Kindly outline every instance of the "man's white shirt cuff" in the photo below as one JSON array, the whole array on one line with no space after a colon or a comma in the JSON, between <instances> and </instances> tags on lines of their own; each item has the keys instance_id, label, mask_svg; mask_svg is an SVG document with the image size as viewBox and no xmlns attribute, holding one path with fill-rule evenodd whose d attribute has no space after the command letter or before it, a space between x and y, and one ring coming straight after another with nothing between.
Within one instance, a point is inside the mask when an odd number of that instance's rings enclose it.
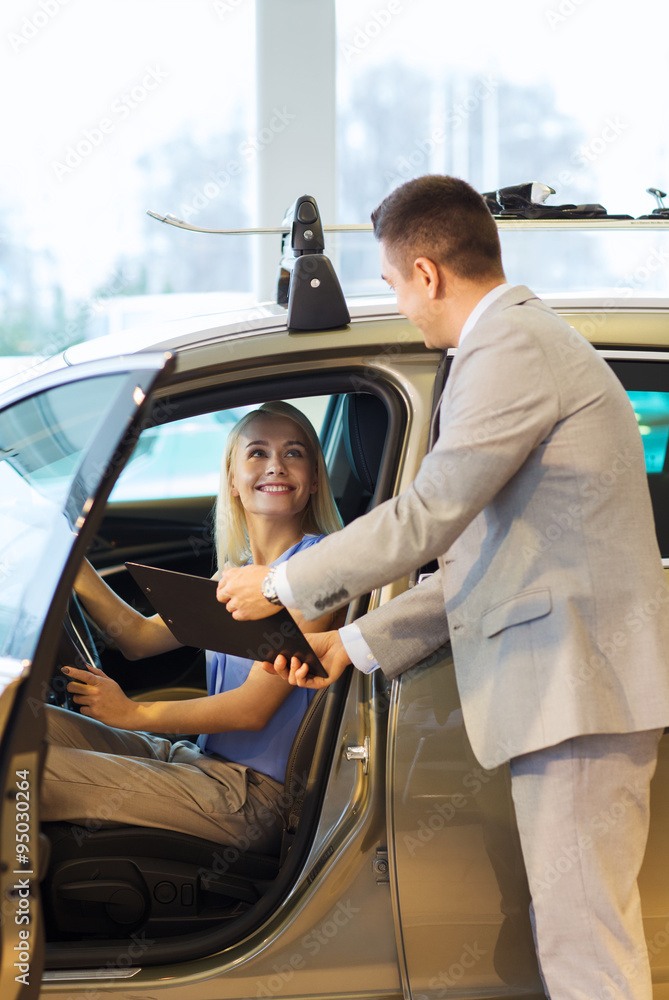
<instances>
[{"instance_id":1,"label":"man's white shirt cuff","mask_svg":"<svg viewBox=\"0 0 669 1000\"><path fill-rule=\"evenodd\" d=\"M353 665L360 671L366 674L371 673L380 666L362 635L358 625L354 622L339 629L340 638Z\"/></svg>"},{"instance_id":2,"label":"man's white shirt cuff","mask_svg":"<svg viewBox=\"0 0 669 1000\"><path fill-rule=\"evenodd\" d=\"M287 568L288 560L275 566L274 583L277 595L284 607L293 607L295 604L294 594L287 578Z\"/></svg>"},{"instance_id":3,"label":"man's white shirt cuff","mask_svg":"<svg viewBox=\"0 0 669 1000\"><path fill-rule=\"evenodd\" d=\"M352 623L339 629L339 634L350 660L357 669L364 673L371 673L380 666L363 637L356 623ZM277 596L285 607L291 607L295 605L294 594L287 578L287 570L288 560L276 566L274 581Z\"/></svg>"}]
</instances>

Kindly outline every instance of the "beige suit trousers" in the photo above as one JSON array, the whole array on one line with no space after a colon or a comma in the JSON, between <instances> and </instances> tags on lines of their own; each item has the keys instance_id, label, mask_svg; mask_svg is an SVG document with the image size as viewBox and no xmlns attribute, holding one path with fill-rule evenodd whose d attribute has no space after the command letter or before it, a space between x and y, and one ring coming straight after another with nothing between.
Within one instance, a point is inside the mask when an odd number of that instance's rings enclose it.
<instances>
[{"instance_id":1,"label":"beige suit trousers","mask_svg":"<svg viewBox=\"0 0 669 1000\"><path fill-rule=\"evenodd\" d=\"M145 733L115 729L76 713L47 705L47 749L41 795L41 814L44 821L68 821L88 831L116 825L138 825L176 831L261 854L278 852L284 820L284 789L277 781L250 768L203 754L195 744L185 740L175 742Z\"/></svg>"},{"instance_id":2,"label":"beige suit trousers","mask_svg":"<svg viewBox=\"0 0 669 1000\"><path fill-rule=\"evenodd\" d=\"M512 792L532 901L536 945L543 979L550 1000L652 1000L652 988L637 880L647 842L649 823L650 782L656 766L658 745L662 730L650 730L636 733L580 736L546 749L516 757L511 762Z\"/></svg>"}]
</instances>

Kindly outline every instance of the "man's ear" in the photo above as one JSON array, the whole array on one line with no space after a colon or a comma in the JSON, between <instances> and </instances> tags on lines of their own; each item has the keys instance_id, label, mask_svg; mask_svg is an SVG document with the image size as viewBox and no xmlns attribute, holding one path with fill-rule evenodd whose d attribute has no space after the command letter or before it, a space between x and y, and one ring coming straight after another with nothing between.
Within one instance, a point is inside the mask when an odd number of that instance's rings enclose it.
<instances>
[{"instance_id":1,"label":"man's ear","mask_svg":"<svg viewBox=\"0 0 669 1000\"><path fill-rule=\"evenodd\" d=\"M441 273L436 263L428 257L417 257L413 263L414 275L422 284L429 298L435 299L441 294L443 294L443 281Z\"/></svg>"}]
</instances>

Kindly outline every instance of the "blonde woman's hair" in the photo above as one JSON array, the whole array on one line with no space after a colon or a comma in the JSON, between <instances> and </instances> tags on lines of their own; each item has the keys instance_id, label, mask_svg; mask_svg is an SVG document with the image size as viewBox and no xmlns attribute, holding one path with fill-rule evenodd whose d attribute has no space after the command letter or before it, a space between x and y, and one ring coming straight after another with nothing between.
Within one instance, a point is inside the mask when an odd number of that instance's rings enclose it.
<instances>
[{"instance_id":1,"label":"blonde woman's hair","mask_svg":"<svg viewBox=\"0 0 669 1000\"><path fill-rule=\"evenodd\" d=\"M232 429L228 436L222 460L219 492L214 512L216 551L219 572L227 563L234 566L242 565L252 558L245 512L239 497L232 495L233 470L237 446L242 433L252 420L263 415L289 418L297 424L305 434L307 447L317 471L317 491L310 496L302 515L301 528L304 533L327 534L340 529L343 523L333 497L319 440L315 430L308 418L294 406L283 401L271 401L244 415Z\"/></svg>"}]
</instances>

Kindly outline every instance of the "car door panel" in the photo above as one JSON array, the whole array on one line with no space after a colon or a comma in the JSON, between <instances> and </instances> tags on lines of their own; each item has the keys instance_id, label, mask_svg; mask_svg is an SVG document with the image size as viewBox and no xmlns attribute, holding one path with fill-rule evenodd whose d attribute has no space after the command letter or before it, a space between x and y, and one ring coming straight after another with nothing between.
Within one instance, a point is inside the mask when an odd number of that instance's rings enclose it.
<instances>
[{"instance_id":1,"label":"car door panel","mask_svg":"<svg viewBox=\"0 0 669 1000\"><path fill-rule=\"evenodd\" d=\"M44 719L43 706L56 653L63 615L78 562L114 479L131 449L131 430L146 414L145 402L154 385L174 368L172 359L163 355L146 355L140 359L85 366L75 379L62 372L36 381L29 396L5 399L0 415L1 474L3 483L21 487L0 495L1 541L0 612L0 650L1 664L0 717L4 723L0 736L0 774L3 802L11 806L2 810L2 849L0 887L3 910L0 925L0 992L4 1000L27 1000L38 995L43 961L42 919L37 886L43 863L43 847L39 832L39 783Z\"/></svg>"},{"instance_id":2,"label":"car door panel","mask_svg":"<svg viewBox=\"0 0 669 1000\"><path fill-rule=\"evenodd\" d=\"M453 990L497 995L513 987L541 993L529 917L529 896L511 798L508 765L486 772L474 758L464 728L450 648L445 648L394 681L389 721L388 768L388 804L395 905L401 934L405 987L415 995L441 999Z\"/></svg>"}]
</instances>

